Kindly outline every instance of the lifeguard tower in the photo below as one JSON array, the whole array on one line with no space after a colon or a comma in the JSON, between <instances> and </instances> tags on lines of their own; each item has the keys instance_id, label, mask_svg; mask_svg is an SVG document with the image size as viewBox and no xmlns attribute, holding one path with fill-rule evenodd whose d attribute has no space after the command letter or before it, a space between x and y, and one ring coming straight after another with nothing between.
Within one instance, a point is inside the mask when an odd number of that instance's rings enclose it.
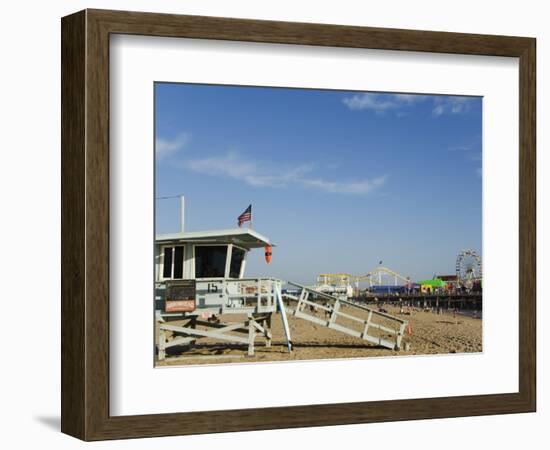
<instances>
[{"instance_id":1,"label":"lifeguard tower","mask_svg":"<svg viewBox=\"0 0 550 450\"><path fill-rule=\"evenodd\" d=\"M273 313L280 313L286 335L289 351L291 347L288 325L281 295L282 281L274 278L244 278L247 256L251 250L263 248L270 252L274 245L268 238L249 228L236 228L219 230L182 232L156 235L155 252L155 308L158 338L157 343L159 360L164 359L168 347L193 345L200 339L211 338L248 345L248 354L253 356L255 339L259 335L264 337L267 346L271 345L271 325ZM236 321L220 322L220 315L227 319L228 314L234 316ZM240 314L243 320L236 320Z\"/></svg>"}]
</instances>

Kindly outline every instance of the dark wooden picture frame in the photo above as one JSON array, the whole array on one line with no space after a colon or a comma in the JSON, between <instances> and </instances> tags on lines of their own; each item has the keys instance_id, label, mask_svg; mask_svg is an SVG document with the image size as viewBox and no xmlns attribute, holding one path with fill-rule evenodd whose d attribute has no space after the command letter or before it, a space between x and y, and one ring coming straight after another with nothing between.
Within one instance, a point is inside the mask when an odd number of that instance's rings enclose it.
<instances>
[{"instance_id":1,"label":"dark wooden picture frame","mask_svg":"<svg viewBox=\"0 0 550 450\"><path fill-rule=\"evenodd\" d=\"M99 10L86 10L62 18L62 382L62 431L84 440L94 440L223 432L466 416L512 413L535 411L536 405L536 137L535 104L536 42L534 38L498 36L344 26ZM513 57L519 58L519 158L520 176L519 199L519 391L515 393L298 406L131 416L109 416L109 38L110 34L123 34L375 49Z\"/></svg>"}]
</instances>

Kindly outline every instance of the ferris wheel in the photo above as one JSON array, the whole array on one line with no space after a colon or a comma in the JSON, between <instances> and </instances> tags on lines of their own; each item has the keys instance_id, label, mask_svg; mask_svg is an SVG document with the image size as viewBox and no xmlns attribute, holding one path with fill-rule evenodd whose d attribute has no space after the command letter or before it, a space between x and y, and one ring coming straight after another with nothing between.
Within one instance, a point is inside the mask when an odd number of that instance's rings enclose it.
<instances>
[{"instance_id":1,"label":"ferris wheel","mask_svg":"<svg viewBox=\"0 0 550 450\"><path fill-rule=\"evenodd\" d=\"M456 264L456 275L459 282L470 284L475 280L482 278L482 265L480 257L475 250L467 249L460 252L457 257Z\"/></svg>"}]
</instances>

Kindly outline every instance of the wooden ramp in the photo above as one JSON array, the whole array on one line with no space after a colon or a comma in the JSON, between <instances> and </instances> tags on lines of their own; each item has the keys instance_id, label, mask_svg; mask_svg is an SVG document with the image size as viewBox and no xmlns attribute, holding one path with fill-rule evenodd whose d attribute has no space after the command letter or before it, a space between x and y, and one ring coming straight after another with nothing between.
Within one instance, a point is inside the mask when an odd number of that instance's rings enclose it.
<instances>
[{"instance_id":1,"label":"wooden ramp","mask_svg":"<svg viewBox=\"0 0 550 450\"><path fill-rule=\"evenodd\" d=\"M287 314L364 340L393 350L399 350L408 321L370 308L337 298L325 293L318 292L312 289L293 282L286 283L300 289L300 294L296 296L286 294L282 296L289 302L296 302L294 309L289 305L286 309Z\"/></svg>"}]
</instances>

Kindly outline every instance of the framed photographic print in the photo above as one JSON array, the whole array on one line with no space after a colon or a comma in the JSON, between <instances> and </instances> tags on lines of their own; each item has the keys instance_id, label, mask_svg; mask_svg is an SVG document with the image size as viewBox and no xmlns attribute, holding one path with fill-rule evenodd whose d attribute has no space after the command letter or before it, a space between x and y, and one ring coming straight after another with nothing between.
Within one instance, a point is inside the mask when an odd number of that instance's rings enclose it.
<instances>
[{"instance_id":1,"label":"framed photographic print","mask_svg":"<svg viewBox=\"0 0 550 450\"><path fill-rule=\"evenodd\" d=\"M97 10L84 10L62 19L62 432L87 440L176 435L535 411L536 400L535 265L535 39L527 38Z\"/></svg>"}]
</instances>

